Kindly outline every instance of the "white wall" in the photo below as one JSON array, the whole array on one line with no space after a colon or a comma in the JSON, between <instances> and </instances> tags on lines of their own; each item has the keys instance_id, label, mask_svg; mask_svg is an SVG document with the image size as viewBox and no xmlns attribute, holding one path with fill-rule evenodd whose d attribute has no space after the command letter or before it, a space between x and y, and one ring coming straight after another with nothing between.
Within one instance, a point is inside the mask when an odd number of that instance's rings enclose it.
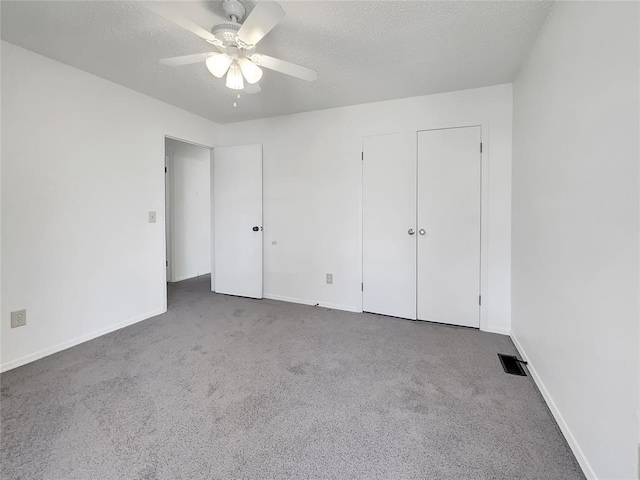
<instances>
[{"instance_id":1,"label":"white wall","mask_svg":"<svg viewBox=\"0 0 640 480\"><path fill-rule=\"evenodd\" d=\"M2 46L2 95L3 99L2 188L2 366L5 370L166 310L165 300L163 172L164 134L211 147L221 143L221 126L91 75L4 42ZM225 126L226 144L263 143L265 155L265 292L274 297L355 310L361 310L360 218L361 142L362 135L483 122L486 156L490 163L489 190L489 278L485 300L489 330L508 332L510 327L510 211L511 85L495 87L315 112ZM8 312L22 308L28 309L28 326L10 330ZM156 210L158 223L147 224L147 212ZM324 273L334 273L334 285L324 284Z\"/></svg>"},{"instance_id":2,"label":"white wall","mask_svg":"<svg viewBox=\"0 0 640 480\"><path fill-rule=\"evenodd\" d=\"M170 240L169 257L171 277L170 281L174 282L210 273L211 269L210 172L210 149L167 138L165 142L165 152L169 157L170 201L171 209L169 226Z\"/></svg>"},{"instance_id":3,"label":"white wall","mask_svg":"<svg viewBox=\"0 0 640 480\"><path fill-rule=\"evenodd\" d=\"M510 333L510 260L512 92L510 84L493 87L361 105L232 124L223 126L225 145L263 143L264 160L265 294L270 297L361 311L361 222L359 214L361 191L361 138L365 135L484 123L485 158L488 162L488 278L483 293L487 314L487 329ZM334 285L325 284L325 273L333 273Z\"/></svg>"},{"instance_id":4,"label":"white wall","mask_svg":"<svg viewBox=\"0 0 640 480\"><path fill-rule=\"evenodd\" d=\"M523 355L527 356L537 382L590 479L637 479L638 297L638 205L639 197L638 144L638 3L557 2L514 86L513 229L512 257L513 335Z\"/></svg>"},{"instance_id":5,"label":"white wall","mask_svg":"<svg viewBox=\"0 0 640 480\"><path fill-rule=\"evenodd\" d=\"M1 363L4 370L133 322L165 311L164 176L164 134L213 147L218 141L218 126L211 122L89 74L3 42L2 47L2 262ZM10 330L9 311L27 308L28 325ZM156 210L157 224L147 224L148 212Z\"/></svg>"}]
</instances>

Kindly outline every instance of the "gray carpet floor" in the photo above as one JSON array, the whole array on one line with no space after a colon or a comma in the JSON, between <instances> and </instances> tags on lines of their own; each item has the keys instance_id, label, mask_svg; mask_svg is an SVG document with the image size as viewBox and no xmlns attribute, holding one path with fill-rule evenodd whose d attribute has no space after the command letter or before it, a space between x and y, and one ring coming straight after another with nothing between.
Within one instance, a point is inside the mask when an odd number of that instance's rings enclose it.
<instances>
[{"instance_id":1,"label":"gray carpet floor","mask_svg":"<svg viewBox=\"0 0 640 480\"><path fill-rule=\"evenodd\" d=\"M211 294L208 275L170 286L168 312L1 375L2 479L470 479L583 479L578 465L531 378L504 374L496 353L516 353L508 337L473 330L365 314L357 314L266 300L261 301Z\"/></svg>"}]
</instances>

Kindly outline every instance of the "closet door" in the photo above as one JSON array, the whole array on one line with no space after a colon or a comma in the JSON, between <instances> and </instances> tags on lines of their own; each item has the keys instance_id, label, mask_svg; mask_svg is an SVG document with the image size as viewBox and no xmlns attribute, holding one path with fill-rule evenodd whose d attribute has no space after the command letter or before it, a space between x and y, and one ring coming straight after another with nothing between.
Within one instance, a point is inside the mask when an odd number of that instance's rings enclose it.
<instances>
[{"instance_id":1,"label":"closet door","mask_svg":"<svg viewBox=\"0 0 640 480\"><path fill-rule=\"evenodd\" d=\"M416 317L416 132L363 137L363 311L413 319Z\"/></svg>"},{"instance_id":2,"label":"closet door","mask_svg":"<svg viewBox=\"0 0 640 480\"><path fill-rule=\"evenodd\" d=\"M480 262L481 166L481 130L479 126L418 132L418 281L418 319L479 328Z\"/></svg>"}]
</instances>

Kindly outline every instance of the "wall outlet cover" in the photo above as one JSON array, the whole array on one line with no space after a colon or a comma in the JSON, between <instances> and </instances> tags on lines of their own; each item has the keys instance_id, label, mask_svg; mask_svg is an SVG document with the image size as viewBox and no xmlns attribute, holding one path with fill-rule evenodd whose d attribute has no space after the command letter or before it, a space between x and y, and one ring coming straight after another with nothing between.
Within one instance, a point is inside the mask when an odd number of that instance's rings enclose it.
<instances>
[{"instance_id":1,"label":"wall outlet cover","mask_svg":"<svg viewBox=\"0 0 640 480\"><path fill-rule=\"evenodd\" d=\"M20 327L26 325L27 322L26 311L24 308L23 310L19 310L17 311L11 312L11 328L15 328Z\"/></svg>"}]
</instances>

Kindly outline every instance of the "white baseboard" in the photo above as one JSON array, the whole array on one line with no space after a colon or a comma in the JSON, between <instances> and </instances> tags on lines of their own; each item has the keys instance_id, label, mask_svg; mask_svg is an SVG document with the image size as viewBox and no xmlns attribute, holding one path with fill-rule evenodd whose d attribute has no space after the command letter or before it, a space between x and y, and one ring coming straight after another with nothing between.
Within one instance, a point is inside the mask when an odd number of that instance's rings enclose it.
<instances>
[{"instance_id":1,"label":"white baseboard","mask_svg":"<svg viewBox=\"0 0 640 480\"><path fill-rule=\"evenodd\" d=\"M263 298L268 299L287 302L292 303L308 305L313 306L319 306L325 308L345 311L358 313L362 313L362 310L360 308L346 305L342 305L325 303L321 303L309 300L283 296L268 294L263 294Z\"/></svg>"},{"instance_id":2,"label":"white baseboard","mask_svg":"<svg viewBox=\"0 0 640 480\"><path fill-rule=\"evenodd\" d=\"M485 328L481 328L481 331L498 334L510 336L511 334L510 330L488 326Z\"/></svg>"},{"instance_id":3,"label":"white baseboard","mask_svg":"<svg viewBox=\"0 0 640 480\"><path fill-rule=\"evenodd\" d=\"M527 368L561 430L585 475L588 480L598 480L596 475L585 456L559 410L534 367L531 363L527 363ZM512 332L511 338L522 359L529 362L529 358L521 345Z\"/></svg>"},{"instance_id":4,"label":"white baseboard","mask_svg":"<svg viewBox=\"0 0 640 480\"><path fill-rule=\"evenodd\" d=\"M166 312L165 308L153 311L90 333L59 344L47 348L31 354L0 364L0 372L4 372L24 365L33 362L42 358L67 349L93 339L147 319Z\"/></svg>"},{"instance_id":5,"label":"white baseboard","mask_svg":"<svg viewBox=\"0 0 640 480\"><path fill-rule=\"evenodd\" d=\"M174 283L189 279L198 277L196 276L198 275L183 275L185 276L174 277L170 282L170 283Z\"/></svg>"},{"instance_id":6,"label":"white baseboard","mask_svg":"<svg viewBox=\"0 0 640 480\"><path fill-rule=\"evenodd\" d=\"M210 272L205 272L201 273L189 274L173 278L170 282L170 283L174 283L189 279L196 278L200 276L202 276L210 274Z\"/></svg>"}]
</instances>

